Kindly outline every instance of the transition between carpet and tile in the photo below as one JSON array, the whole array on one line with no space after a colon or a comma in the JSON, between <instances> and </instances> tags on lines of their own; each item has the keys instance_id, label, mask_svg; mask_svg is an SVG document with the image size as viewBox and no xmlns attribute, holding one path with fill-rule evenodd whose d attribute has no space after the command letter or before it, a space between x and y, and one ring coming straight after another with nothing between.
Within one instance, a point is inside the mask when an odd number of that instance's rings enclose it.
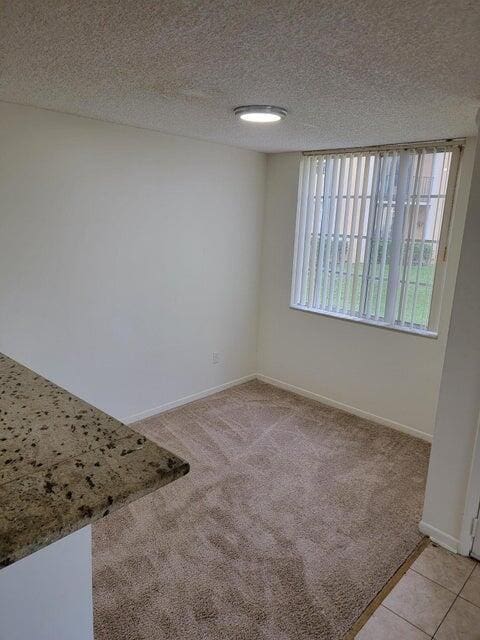
<instances>
[{"instance_id":1,"label":"transition between carpet and tile","mask_svg":"<svg viewBox=\"0 0 480 640\"><path fill-rule=\"evenodd\" d=\"M191 474L94 524L94 595L96 640L341 640L367 606L422 540L418 527L421 514L430 446L425 442L255 380L133 425L135 429L191 462Z\"/></svg>"}]
</instances>

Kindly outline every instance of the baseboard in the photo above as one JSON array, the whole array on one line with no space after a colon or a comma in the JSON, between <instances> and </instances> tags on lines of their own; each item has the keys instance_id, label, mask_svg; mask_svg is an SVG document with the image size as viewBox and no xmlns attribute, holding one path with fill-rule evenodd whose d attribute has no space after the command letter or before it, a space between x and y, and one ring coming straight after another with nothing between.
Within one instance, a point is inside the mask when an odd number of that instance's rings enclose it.
<instances>
[{"instance_id":1,"label":"baseboard","mask_svg":"<svg viewBox=\"0 0 480 640\"><path fill-rule=\"evenodd\" d=\"M132 415L122 419L121 421L125 424L129 424L160 414L164 412L217 393L221 391L241 384L253 380L257 378L256 374L251 374L190 395L182 397L174 401L163 404Z\"/></svg>"},{"instance_id":2,"label":"baseboard","mask_svg":"<svg viewBox=\"0 0 480 640\"><path fill-rule=\"evenodd\" d=\"M442 531L422 520L419 525L419 528L422 533L429 536L432 541L442 547L454 553L458 553L459 549L459 540Z\"/></svg>"},{"instance_id":3,"label":"baseboard","mask_svg":"<svg viewBox=\"0 0 480 640\"><path fill-rule=\"evenodd\" d=\"M272 385L345 411L376 423L395 429L426 441L432 443L432 436L414 428L376 415L346 404L268 376L253 373L217 386L210 388L146 410L121 419L126 425L160 414L164 412L214 394L221 391L241 384L256 379Z\"/></svg>"},{"instance_id":4,"label":"baseboard","mask_svg":"<svg viewBox=\"0 0 480 640\"><path fill-rule=\"evenodd\" d=\"M409 426L384 418L349 405L318 394L262 374L257 374L257 378L262 381L272 385L308 398L315 400L332 407L337 408L360 417L382 425L389 427L431 443L432 441L432 435L426 433Z\"/></svg>"}]
</instances>

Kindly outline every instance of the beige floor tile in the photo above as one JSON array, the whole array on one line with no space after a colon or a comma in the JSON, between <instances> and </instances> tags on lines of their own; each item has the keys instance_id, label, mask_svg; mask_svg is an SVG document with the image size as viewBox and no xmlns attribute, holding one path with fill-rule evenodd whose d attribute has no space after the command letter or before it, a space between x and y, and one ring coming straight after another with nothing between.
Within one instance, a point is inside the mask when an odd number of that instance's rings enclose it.
<instances>
[{"instance_id":1,"label":"beige floor tile","mask_svg":"<svg viewBox=\"0 0 480 640\"><path fill-rule=\"evenodd\" d=\"M470 558L451 553L440 547L429 545L422 553L412 565L412 569L418 573L434 581L458 595L475 566L475 561Z\"/></svg>"},{"instance_id":2,"label":"beige floor tile","mask_svg":"<svg viewBox=\"0 0 480 640\"><path fill-rule=\"evenodd\" d=\"M435 640L480 640L480 608L458 597L436 634L434 635Z\"/></svg>"},{"instance_id":3,"label":"beige floor tile","mask_svg":"<svg viewBox=\"0 0 480 640\"><path fill-rule=\"evenodd\" d=\"M480 607L480 563L477 563L474 570L460 594L462 598Z\"/></svg>"},{"instance_id":4,"label":"beige floor tile","mask_svg":"<svg viewBox=\"0 0 480 640\"><path fill-rule=\"evenodd\" d=\"M380 606L357 635L355 636L355 640L428 640L431 638L422 631L415 627L384 607Z\"/></svg>"},{"instance_id":5,"label":"beige floor tile","mask_svg":"<svg viewBox=\"0 0 480 640\"><path fill-rule=\"evenodd\" d=\"M406 620L423 630L429 635L433 635L455 599L455 594L434 582L413 571L409 570L383 602L386 607Z\"/></svg>"}]
</instances>

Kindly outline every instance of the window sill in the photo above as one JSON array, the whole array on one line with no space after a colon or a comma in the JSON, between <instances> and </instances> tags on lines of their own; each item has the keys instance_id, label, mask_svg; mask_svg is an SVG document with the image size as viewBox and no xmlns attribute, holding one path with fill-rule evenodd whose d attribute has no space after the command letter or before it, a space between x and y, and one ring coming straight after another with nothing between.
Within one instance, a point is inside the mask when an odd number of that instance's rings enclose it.
<instances>
[{"instance_id":1,"label":"window sill","mask_svg":"<svg viewBox=\"0 0 480 640\"><path fill-rule=\"evenodd\" d=\"M353 317L337 313L318 310L305 307L298 305L290 304L291 309L313 314L355 323L402 333L434 339L438 339L438 332L429 330L425 330L407 327L397 326L384 323L380 321L370 320L362 318Z\"/></svg>"}]
</instances>

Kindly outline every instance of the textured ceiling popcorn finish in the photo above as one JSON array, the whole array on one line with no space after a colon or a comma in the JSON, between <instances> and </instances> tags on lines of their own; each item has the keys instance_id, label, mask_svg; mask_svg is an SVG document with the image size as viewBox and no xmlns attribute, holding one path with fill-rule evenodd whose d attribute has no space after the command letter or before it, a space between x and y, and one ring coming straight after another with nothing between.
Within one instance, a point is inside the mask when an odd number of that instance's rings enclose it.
<instances>
[{"instance_id":1,"label":"textured ceiling popcorn finish","mask_svg":"<svg viewBox=\"0 0 480 640\"><path fill-rule=\"evenodd\" d=\"M475 133L474 115L480 103L480 2L476 0L223 0L41 0L4 0L0 32L1 63L0 99L166 132L271 152L462 136ZM244 104L273 104L288 108L289 116L279 125L249 125L234 118L233 107Z\"/></svg>"}]
</instances>

